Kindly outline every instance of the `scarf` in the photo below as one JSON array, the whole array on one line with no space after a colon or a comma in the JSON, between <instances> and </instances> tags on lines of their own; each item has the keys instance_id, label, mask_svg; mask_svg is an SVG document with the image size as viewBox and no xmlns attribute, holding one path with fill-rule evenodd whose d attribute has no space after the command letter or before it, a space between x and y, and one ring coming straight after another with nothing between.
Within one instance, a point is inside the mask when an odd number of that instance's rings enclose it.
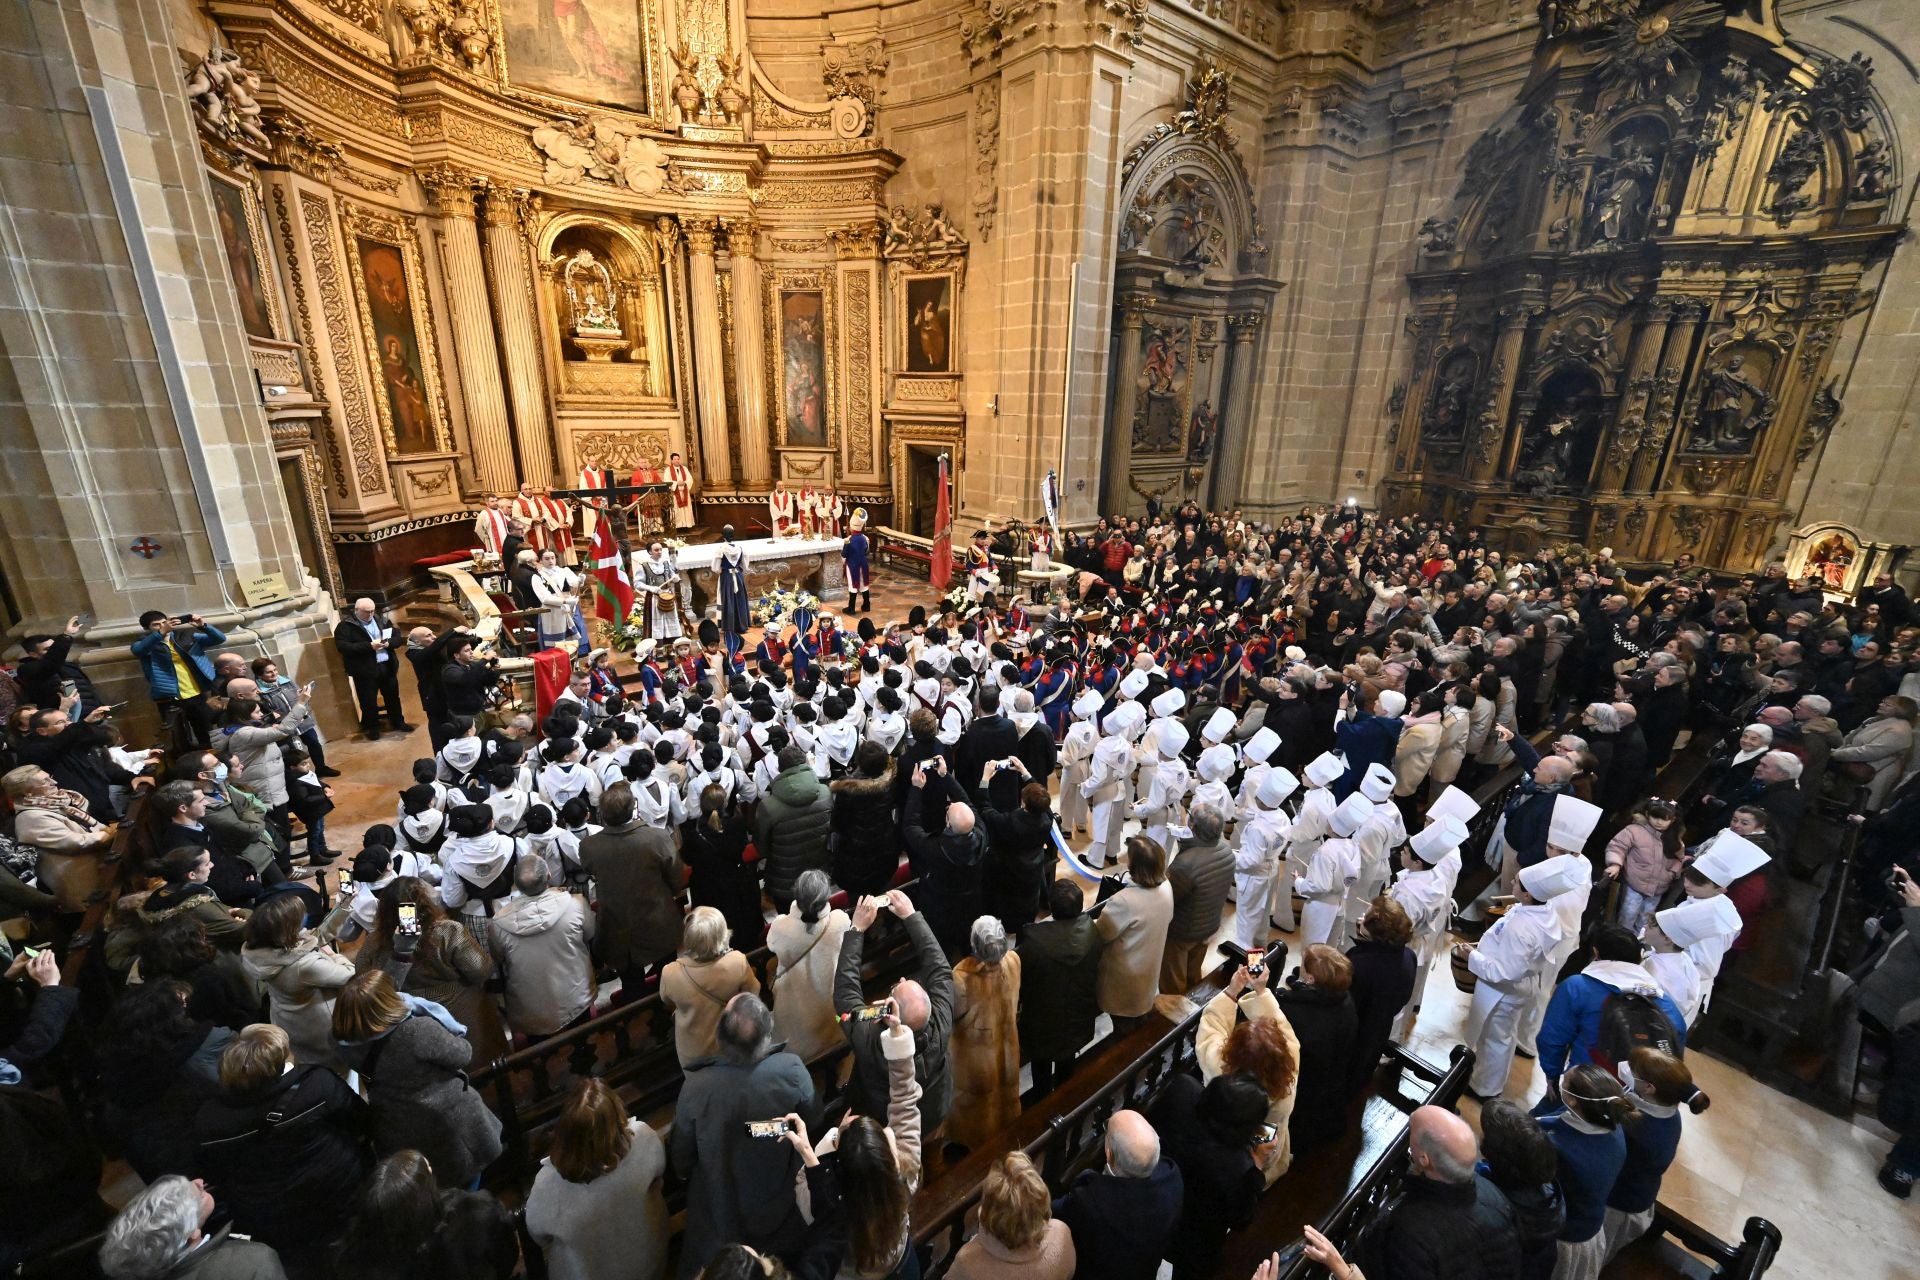
<instances>
[{"instance_id":1,"label":"scarf","mask_svg":"<svg viewBox=\"0 0 1920 1280\"><path fill-rule=\"evenodd\" d=\"M89 831L99 830L103 825L88 813L86 798L73 790L57 789L51 793L35 793L17 798L14 802L16 809L29 808L51 811Z\"/></svg>"}]
</instances>

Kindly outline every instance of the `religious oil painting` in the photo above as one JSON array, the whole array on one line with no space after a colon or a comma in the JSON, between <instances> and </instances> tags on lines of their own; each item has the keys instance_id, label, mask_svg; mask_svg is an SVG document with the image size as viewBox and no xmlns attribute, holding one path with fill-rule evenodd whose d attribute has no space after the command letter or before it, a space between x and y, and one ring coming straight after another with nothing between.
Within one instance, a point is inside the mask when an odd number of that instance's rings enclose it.
<instances>
[{"instance_id":1,"label":"religious oil painting","mask_svg":"<svg viewBox=\"0 0 1920 1280\"><path fill-rule=\"evenodd\" d=\"M210 184L220 237L245 330L251 337L270 339L275 337L270 286L257 250L247 188L236 182L210 175Z\"/></svg>"},{"instance_id":2,"label":"religious oil painting","mask_svg":"<svg viewBox=\"0 0 1920 1280\"><path fill-rule=\"evenodd\" d=\"M504 0L502 8L510 78L516 86L572 99L644 112L648 109L642 0Z\"/></svg>"},{"instance_id":3,"label":"religious oil painting","mask_svg":"<svg viewBox=\"0 0 1920 1280\"><path fill-rule=\"evenodd\" d=\"M373 374L389 428L391 449L398 456L435 452L439 448L433 409L434 400L425 370L406 256L401 246L362 236L356 240Z\"/></svg>"},{"instance_id":4,"label":"religious oil painting","mask_svg":"<svg viewBox=\"0 0 1920 1280\"><path fill-rule=\"evenodd\" d=\"M824 292L817 290L798 290L780 293L781 353L784 441L788 446L823 447L828 444L825 315Z\"/></svg>"},{"instance_id":5,"label":"religious oil painting","mask_svg":"<svg viewBox=\"0 0 1920 1280\"><path fill-rule=\"evenodd\" d=\"M908 373L950 373L953 369L953 278L949 273L909 277L905 284L907 315L903 329L906 347L904 367Z\"/></svg>"},{"instance_id":6,"label":"religious oil painting","mask_svg":"<svg viewBox=\"0 0 1920 1280\"><path fill-rule=\"evenodd\" d=\"M1141 338L1140 373L1136 376L1132 444L1135 453L1178 454L1186 451L1186 407L1191 365L1191 328L1185 320L1153 321L1145 325Z\"/></svg>"}]
</instances>

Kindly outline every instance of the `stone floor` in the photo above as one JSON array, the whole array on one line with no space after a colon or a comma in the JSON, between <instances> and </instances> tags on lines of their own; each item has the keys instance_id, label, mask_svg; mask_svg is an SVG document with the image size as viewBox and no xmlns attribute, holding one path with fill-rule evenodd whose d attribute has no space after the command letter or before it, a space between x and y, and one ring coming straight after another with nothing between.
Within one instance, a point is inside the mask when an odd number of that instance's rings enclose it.
<instances>
[{"instance_id":1,"label":"stone floor","mask_svg":"<svg viewBox=\"0 0 1920 1280\"><path fill-rule=\"evenodd\" d=\"M1661 1200L1724 1239L1737 1241L1748 1216L1764 1216L1782 1229L1785 1244L1769 1275L1784 1280L1824 1280L1835 1273L1834 1245L1843 1245L1848 1280L1908 1280L1920 1272L1920 1205L1897 1202L1878 1187L1874 1177L1889 1145L1889 1135L1872 1121L1847 1122L1797 1101L1702 1053L1689 1056L1700 1085L1714 1098L1710 1111L1688 1119L1678 1157L1663 1186ZM328 843L344 857L359 847L359 834L370 822L390 821L412 759L431 753L426 732L421 728L404 738L391 734L376 742L336 740L328 756L345 774L335 781L336 812ZM1442 1063L1462 1034L1468 1003L1442 968L1429 983L1411 1047ZM930 603L934 595L924 583L878 572L873 597L876 624L903 617L913 603ZM1544 1086L1534 1063L1517 1059L1507 1093L1535 1100ZM408 714L416 724L422 720L410 677L402 677ZM1463 1109L1470 1120L1477 1118L1477 1106L1469 1099ZM1229 913L1215 943L1230 933Z\"/></svg>"}]
</instances>

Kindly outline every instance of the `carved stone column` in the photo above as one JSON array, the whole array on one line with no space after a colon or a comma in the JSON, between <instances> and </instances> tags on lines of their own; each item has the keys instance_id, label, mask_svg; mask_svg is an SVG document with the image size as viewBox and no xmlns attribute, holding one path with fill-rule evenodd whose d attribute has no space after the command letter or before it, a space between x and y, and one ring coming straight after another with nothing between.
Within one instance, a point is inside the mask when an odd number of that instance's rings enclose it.
<instances>
[{"instance_id":1,"label":"carved stone column","mask_svg":"<svg viewBox=\"0 0 1920 1280\"><path fill-rule=\"evenodd\" d=\"M1231 357L1225 402L1221 409L1221 428L1215 446L1214 468L1210 482L1210 509L1238 506L1245 487L1252 428L1252 403L1257 341L1263 325L1263 317L1255 311L1228 315Z\"/></svg>"},{"instance_id":2,"label":"carved stone column","mask_svg":"<svg viewBox=\"0 0 1920 1280\"><path fill-rule=\"evenodd\" d=\"M551 418L541 364L540 328L534 294L534 279L526 245L526 222L532 211L532 195L523 189L491 188L485 198L486 251L506 383L511 405L521 480L544 486L555 483L555 466Z\"/></svg>"},{"instance_id":3,"label":"carved stone column","mask_svg":"<svg viewBox=\"0 0 1920 1280\"><path fill-rule=\"evenodd\" d=\"M728 488L733 483L725 408L724 368L717 277L714 253L717 220L707 216L685 216L680 219L687 244L693 347L695 365L694 388L705 482L709 487Z\"/></svg>"},{"instance_id":4,"label":"carved stone column","mask_svg":"<svg viewBox=\"0 0 1920 1280\"><path fill-rule=\"evenodd\" d=\"M486 187L485 178L443 163L416 175L438 206L444 235L440 263L451 314L456 368L464 401L475 484L483 493L508 494L516 489L514 444L495 340L492 309L487 288L486 266L476 222L476 195Z\"/></svg>"},{"instance_id":5,"label":"carved stone column","mask_svg":"<svg viewBox=\"0 0 1920 1280\"><path fill-rule=\"evenodd\" d=\"M1515 304L1501 316L1485 395L1480 410L1468 430L1468 450L1464 475L1470 480L1485 481L1495 478L1501 467L1504 441L1511 411L1521 353L1527 332L1529 309Z\"/></svg>"},{"instance_id":6,"label":"carved stone column","mask_svg":"<svg viewBox=\"0 0 1920 1280\"><path fill-rule=\"evenodd\" d=\"M1102 465L1102 502L1099 514L1110 514L1130 509L1131 448L1134 392L1142 361L1141 339L1149 298L1141 295L1122 296L1122 336L1117 377L1112 384L1111 419L1104 434Z\"/></svg>"},{"instance_id":7,"label":"carved stone column","mask_svg":"<svg viewBox=\"0 0 1920 1280\"><path fill-rule=\"evenodd\" d=\"M771 478L771 447L765 408L765 337L761 314L761 276L756 254L757 225L750 219L729 219L724 222L731 262L733 339L736 401L740 417L739 428L743 487L754 488L767 486Z\"/></svg>"}]
</instances>

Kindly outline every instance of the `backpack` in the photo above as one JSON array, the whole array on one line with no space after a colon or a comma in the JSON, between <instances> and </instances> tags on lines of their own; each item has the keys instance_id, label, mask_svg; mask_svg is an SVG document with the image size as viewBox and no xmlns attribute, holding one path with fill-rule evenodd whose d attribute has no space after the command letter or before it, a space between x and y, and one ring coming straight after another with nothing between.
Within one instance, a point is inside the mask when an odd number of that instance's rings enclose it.
<instances>
[{"instance_id":1,"label":"backpack","mask_svg":"<svg viewBox=\"0 0 1920 1280\"><path fill-rule=\"evenodd\" d=\"M1680 1057L1679 1037L1671 1022L1653 998L1639 991L1612 990L1601 1006L1598 1032L1588 1054L1594 1063L1617 1075L1619 1066L1628 1061L1633 1050L1642 1047L1658 1050L1675 1057Z\"/></svg>"}]
</instances>

